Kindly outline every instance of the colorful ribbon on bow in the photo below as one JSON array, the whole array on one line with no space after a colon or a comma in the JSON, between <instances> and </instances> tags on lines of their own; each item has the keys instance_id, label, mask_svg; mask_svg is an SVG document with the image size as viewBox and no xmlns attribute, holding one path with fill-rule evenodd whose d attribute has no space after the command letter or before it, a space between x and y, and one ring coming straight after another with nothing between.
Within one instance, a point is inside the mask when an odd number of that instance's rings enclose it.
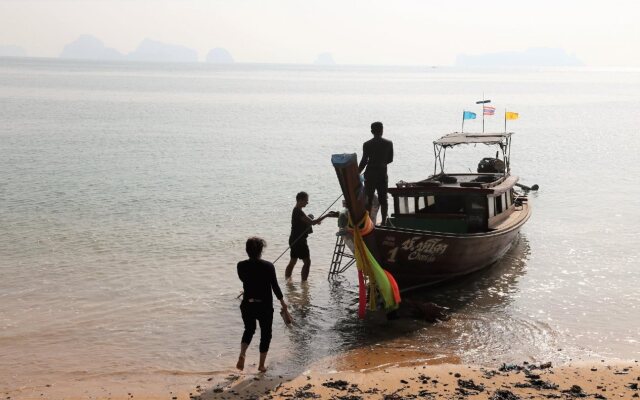
<instances>
[{"instance_id":1,"label":"colorful ribbon on bow","mask_svg":"<svg viewBox=\"0 0 640 400\"><path fill-rule=\"evenodd\" d=\"M354 240L354 250L359 278L359 318L364 318L366 299L366 294L364 276L366 276L369 282L369 310L376 310L376 290L382 297L384 310L391 311L397 309L401 300L398 286L391 273L385 270L381 267L364 242L363 237L374 231L374 225L367 212L364 216L362 221L355 226L349 218L349 230L353 232Z\"/></svg>"}]
</instances>

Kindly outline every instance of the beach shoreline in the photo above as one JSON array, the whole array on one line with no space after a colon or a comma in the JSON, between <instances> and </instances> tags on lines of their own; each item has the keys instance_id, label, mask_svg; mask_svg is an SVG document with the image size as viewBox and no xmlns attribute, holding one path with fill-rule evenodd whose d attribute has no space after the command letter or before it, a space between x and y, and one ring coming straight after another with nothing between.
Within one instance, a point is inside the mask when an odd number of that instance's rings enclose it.
<instances>
[{"instance_id":1,"label":"beach shoreline","mask_svg":"<svg viewBox=\"0 0 640 400\"><path fill-rule=\"evenodd\" d=\"M267 375L263 377L248 375L239 376L226 386L220 385L205 390L192 398L205 400L210 399L257 398L268 399L291 398L344 399L352 400L365 399L408 399L415 398L438 399L457 399L462 398L515 400L520 399L575 398L585 397L603 399L619 398L631 399L640 397L640 368L638 361L600 360L579 362L555 367L550 363L503 364L494 368L460 364L448 364L400 366L361 371L339 371L324 372L309 370L289 381L280 380Z\"/></svg>"},{"instance_id":2,"label":"beach shoreline","mask_svg":"<svg viewBox=\"0 0 640 400\"><path fill-rule=\"evenodd\" d=\"M565 365L553 365L549 363L527 363L486 366L452 363L446 358L434 363L417 362L412 365L382 365L368 369L355 370L349 369L342 370L328 369L328 364L314 366L297 376L285 376L270 372L261 374L251 366L244 370L222 376L192 378L186 377L161 383L147 382L140 384L131 384L124 376L120 385L115 381L91 384L84 388L52 384L20 391L1 393L6 400L23 399L138 399L147 400L167 399L178 400L253 399L297 399L301 398L353 400L366 399L491 399L502 400L559 398L634 399L640 397L640 366L637 360L594 360L573 362Z\"/></svg>"}]
</instances>

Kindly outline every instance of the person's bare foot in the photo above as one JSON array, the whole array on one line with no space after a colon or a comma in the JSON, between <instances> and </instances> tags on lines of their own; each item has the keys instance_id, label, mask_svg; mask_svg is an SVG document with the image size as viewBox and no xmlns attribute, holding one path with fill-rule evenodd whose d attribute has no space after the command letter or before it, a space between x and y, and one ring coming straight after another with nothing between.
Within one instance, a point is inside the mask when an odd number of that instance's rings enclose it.
<instances>
[{"instance_id":1,"label":"person's bare foot","mask_svg":"<svg viewBox=\"0 0 640 400\"><path fill-rule=\"evenodd\" d=\"M259 366L258 370L260 371L258 372L265 373L267 370L268 369L264 366Z\"/></svg>"},{"instance_id":2,"label":"person's bare foot","mask_svg":"<svg viewBox=\"0 0 640 400\"><path fill-rule=\"evenodd\" d=\"M236 367L239 370L243 370L244 368L245 356L241 355L240 355L237 362Z\"/></svg>"}]
</instances>

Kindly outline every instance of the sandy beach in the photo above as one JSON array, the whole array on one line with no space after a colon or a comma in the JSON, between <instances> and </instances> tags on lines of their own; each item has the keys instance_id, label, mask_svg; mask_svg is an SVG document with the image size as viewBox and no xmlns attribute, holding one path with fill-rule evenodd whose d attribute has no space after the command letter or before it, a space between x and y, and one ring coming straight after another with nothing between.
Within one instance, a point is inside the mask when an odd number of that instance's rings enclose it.
<instances>
[{"instance_id":1,"label":"sandy beach","mask_svg":"<svg viewBox=\"0 0 640 400\"><path fill-rule=\"evenodd\" d=\"M459 399L463 398L505 400L563 398L628 399L639 398L640 368L637 361L608 363L604 361L554 367L551 363L535 364L504 364L495 368L454 364L425 365L385 368L362 372L341 372L321 373L310 370L290 381L284 381L275 377L248 374L231 376L227 383L203 390L191 398L208 399L261 398L265 399L304 398L351 400L366 399Z\"/></svg>"},{"instance_id":2,"label":"sandy beach","mask_svg":"<svg viewBox=\"0 0 640 400\"><path fill-rule=\"evenodd\" d=\"M278 376L269 372L260 375L254 365L248 365L245 371L221 377L205 377L192 380L192 384L187 383L188 378L160 384L149 382L134 387L128 384L118 386L116 380L104 385L81 388L49 384L18 393L4 393L4 399L135 399L152 400L163 399L182 400L247 399L327 399L344 400L377 399L391 400L402 399L476 399L505 400L528 399L569 399L580 398L603 399L634 399L640 397L640 366L637 361L599 360L556 366L549 363L537 363L505 364L488 367L448 363L446 359L438 364L391 365L359 370L327 370L328 363L312 368L295 377Z\"/></svg>"}]
</instances>

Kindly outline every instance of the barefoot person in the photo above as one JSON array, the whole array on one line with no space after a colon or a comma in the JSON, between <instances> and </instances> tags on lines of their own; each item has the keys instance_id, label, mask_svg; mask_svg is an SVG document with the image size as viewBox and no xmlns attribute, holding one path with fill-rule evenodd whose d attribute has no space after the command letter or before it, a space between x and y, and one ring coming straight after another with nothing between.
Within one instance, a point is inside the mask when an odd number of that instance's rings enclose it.
<instances>
[{"instance_id":1,"label":"barefoot person","mask_svg":"<svg viewBox=\"0 0 640 400\"><path fill-rule=\"evenodd\" d=\"M260 356L258 368L260 372L266 372L265 361L272 336L273 304L272 290L280 302L282 308L286 310L288 306L283 299L283 295L277 281L275 269L272 263L265 261L261 259L262 251L266 244L263 239L256 237L250 237L246 243L246 251L249 259L242 261L237 264L238 275L243 284L243 299L240 307L244 324L244 332L242 337L240 354L236 366L239 370L243 370L247 349L256 330L256 320L260 327L260 342L259 346Z\"/></svg>"},{"instance_id":2,"label":"barefoot person","mask_svg":"<svg viewBox=\"0 0 640 400\"><path fill-rule=\"evenodd\" d=\"M298 259L303 259L303 265L301 275L302 281L306 281L309 274L311 262L310 257L310 253L307 241L308 234L313 232L311 226L321 223L324 218L331 217L337 217L337 213L330 212L317 219L313 219L306 215L302 209L308 204L309 198L307 192L299 192L296 196L296 205L292 211L291 226L291 231L289 239L290 250L290 261L285 270L285 276L288 280L291 276Z\"/></svg>"}]
</instances>

